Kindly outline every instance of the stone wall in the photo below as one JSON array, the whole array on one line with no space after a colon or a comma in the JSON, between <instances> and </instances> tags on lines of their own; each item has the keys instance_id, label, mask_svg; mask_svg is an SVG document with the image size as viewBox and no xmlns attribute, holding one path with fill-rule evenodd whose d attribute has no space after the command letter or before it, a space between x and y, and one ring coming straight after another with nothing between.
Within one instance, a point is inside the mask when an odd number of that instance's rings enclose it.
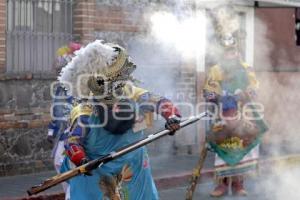
<instances>
[{"instance_id":1,"label":"stone wall","mask_svg":"<svg viewBox=\"0 0 300 200\"><path fill-rule=\"evenodd\" d=\"M50 160L51 145L45 140L47 132L47 125L50 119L50 113L49 115L51 97L50 94L50 85L53 80L2 80L0 83L0 176L35 172L49 169L53 169L52 163Z\"/></svg>"},{"instance_id":2,"label":"stone wall","mask_svg":"<svg viewBox=\"0 0 300 200\"><path fill-rule=\"evenodd\" d=\"M27 128L38 127L42 125L44 121L49 121L49 111L51 99L50 92L50 87L52 80L14 80L4 80L0 81L0 120L0 129L17 128Z\"/></svg>"},{"instance_id":3,"label":"stone wall","mask_svg":"<svg viewBox=\"0 0 300 200\"><path fill-rule=\"evenodd\" d=\"M48 170L53 170L53 163L50 157L51 150L52 148L50 143L45 140L45 138L47 127L42 127L40 128L27 128L13 129L1 130L0 139L0 176L5 176L19 174L24 174L38 172Z\"/></svg>"}]
</instances>

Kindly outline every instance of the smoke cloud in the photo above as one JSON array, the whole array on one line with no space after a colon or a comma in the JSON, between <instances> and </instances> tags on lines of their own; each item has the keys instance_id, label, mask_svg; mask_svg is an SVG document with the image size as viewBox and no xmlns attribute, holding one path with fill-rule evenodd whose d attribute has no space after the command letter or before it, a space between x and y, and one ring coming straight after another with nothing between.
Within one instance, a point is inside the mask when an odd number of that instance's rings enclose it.
<instances>
[{"instance_id":1,"label":"smoke cloud","mask_svg":"<svg viewBox=\"0 0 300 200\"><path fill-rule=\"evenodd\" d=\"M260 84L260 89L258 92L258 101L265 105L265 119L270 129L266 134L262 146L262 159L292 154L296 154L300 152L300 136L297 134L300 129L300 124L298 123L300 106L296 101L299 97L298 88L300 84L298 72L271 72L277 69L271 57L273 51L280 51L280 66L290 66L289 60L287 52L282 49L275 49L275 45L269 36L267 23L256 17L254 35L255 43L254 50L254 65ZM212 45L212 41L208 39L211 33L211 20L203 11L204 8L210 8L218 6L220 4L205 5L198 2L193 9L184 10L184 1L177 1L175 8L171 10L164 7L147 12L147 17L151 26L147 36L142 40L147 43L155 44L160 53L152 58L152 63L163 63L159 69L162 73L157 73L156 70L143 68L144 74L140 73L142 79L154 86L154 91L158 88L163 92L168 91L171 96L176 93L174 87L176 80L171 72L173 68L169 66L167 60L182 66L183 60L196 60L198 56L206 55L218 60L218 46ZM286 198L293 200L300 199L300 195L297 191L297 187L300 182L300 176L299 171L280 167L281 168L269 168L271 173L261 175L263 180L255 183L259 191L264 191L273 200L280 200ZM243 10L255 8L245 6Z\"/></svg>"},{"instance_id":2,"label":"smoke cloud","mask_svg":"<svg viewBox=\"0 0 300 200\"><path fill-rule=\"evenodd\" d=\"M219 1L212 3L208 1L189 1L179 0L175 1L165 1L167 4L152 4L145 12L144 17L149 26L145 34L140 35L131 40L129 50L138 67L135 73L136 78L142 81L141 86L176 101L176 94L184 87L194 87L194 85L177 85L182 72L190 72L190 66L186 64L192 61L194 68L199 57L205 57L205 61L209 64L208 57L214 62L218 62L219 48L213 44L211 18L205 14L204 10L213 8L222 5L232 5L233 2L237 3L239 1ZM298 122L300 118L300 106L297 100L300 99L299 87L300 83L298 72L281 72L277 73L271 72L278 68L275 66L271 56L273 51L280 51L278 65L283 66L290 66L288 53L282 49L276 49L274 43L269 36L268 24L259 18L255 18L254 25L254 66L260 84L260 88L258 92L258 101L264 105L265 111L264 113L265 119L270 129L265 135L263 143L261 146L262 152L261 159L291 154L296 154L300 152L300 136L298 133L300 129L300 123ZM279 200L286 198L293 200L300 199L296 189L299 184L300 177L299 172L280 168L271 169L271 174L267 176L263 174L264 181L255 183L257 188L263 188L265 192L271 193L270 199ZM186 133L186 136L194 141L196 132L191 135ZM255 9L252 7L243 7L243 11L247 11L247 9ZM249 34L245 31L246 39ZM193 144L187 140L186 144ZM184 79L186 83L191 80ZM166 150L165 154L170 154ZM211 66L203 66L203 68Z\"/></svg>"}]
</instances>

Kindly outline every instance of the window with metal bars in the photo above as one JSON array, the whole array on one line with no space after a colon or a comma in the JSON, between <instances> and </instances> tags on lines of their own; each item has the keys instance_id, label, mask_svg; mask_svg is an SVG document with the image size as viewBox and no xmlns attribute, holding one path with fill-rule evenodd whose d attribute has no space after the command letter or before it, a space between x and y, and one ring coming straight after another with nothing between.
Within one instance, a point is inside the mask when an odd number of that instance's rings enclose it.
<instances>
[{"instance_id":1,"label":"window with metal bars","mask_svg":"<svg viewBox=\"0 0 300 200\"><path fill-rule=\"evenodd\" d=\"M37 75L46 75L54 72L54 63L56 49L65 44L72 39L72 22L73 0L7 0L7 10L6 43L6 63L7 69L6 73L11 74L18 74L31 73Z\"/></svg>"}]
</instances>

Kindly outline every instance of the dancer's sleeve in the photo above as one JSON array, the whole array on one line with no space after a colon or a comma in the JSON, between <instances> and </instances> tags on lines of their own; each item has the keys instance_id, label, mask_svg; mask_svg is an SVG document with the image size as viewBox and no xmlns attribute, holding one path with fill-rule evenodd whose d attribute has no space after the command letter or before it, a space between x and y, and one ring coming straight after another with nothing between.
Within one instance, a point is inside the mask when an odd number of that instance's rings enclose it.
<instances>
[{"instance_id":1,"label":"dancer's sleeve","mask_svg":"<svg viewBox=\"0 0 300 200\"><path fill-rule=\"evenodd\" d=\"M86 134L90 131L89 124L89 119L91 112L92 112L90 108L79 105L81 107L76 107L72 110L71 115L71 126L69 134L66 140L65 141L65 145L66 153L67 155L74 164L78 166L82 164L84 162L83 161L87 160L86 154L84 149L83 144Z\"/></svg>"}]
</instances>

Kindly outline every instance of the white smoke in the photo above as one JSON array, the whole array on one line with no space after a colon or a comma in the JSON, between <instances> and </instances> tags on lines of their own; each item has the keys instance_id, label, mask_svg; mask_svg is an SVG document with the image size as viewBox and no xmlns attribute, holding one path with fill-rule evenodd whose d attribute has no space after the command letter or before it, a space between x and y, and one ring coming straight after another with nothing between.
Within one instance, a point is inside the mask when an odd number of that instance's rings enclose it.
<instances>
[{"instance_id":1,"label":"white smoke","mask_svg":"<svg viewBox=\"0 0 300 200\"><path fill-rule=\"evenodd\" d=\"M300 128L299 120L300 116L298 111L300 107L296 101L300 96L297 90L300 84L299 78L297 73L270 73L270 71L274 71L275 67L271 56L273 51L281 51L278 65L283 66L291 66L286 51L280 49L276 49L268 34L268 26L260 19L256 18L254 36L255 40L254 55L255 64L254 69L258 70L257 75L260 82L260 89L258 93L258 101L265 105L265 117L270 130L265 136L262 148L267 149L269 157L276 157L284 155L299 153L300 149L299 145L300 139L298 132ZM208 52L198 50L203 44L208 51L210 55L218 54L218 48L213 46L209 46L211 41L206 40L208 31L207 26L210 19L205 16L203 11L191 10L189 15L184 11L177 9L176 12L165 10L153 12L150 18L151 23L151 36L162 45L179 53L183 59L189 59L197 57L197 55ZM269 199L276 200L288 199L295 200L300 199L300 193L296 191L300 183L300 177L299 170L291 170L286 167L268 168L270 173L261 175L262 181L258 181L254 183L257 190L263 192ZM182 0L179 4L182 5Z\"/></svg>"},{"instance_id":2,"label":"white smoke","mask_svg":"<svg viewBox=\"0 0 300 200\"><path fill-rule=\"evenodd\" d=\"M270 130L265 135L263 141L262 148L267 151L266 157L261 159L264 159L280 157L284 155L296 154L300 152L299 144L300 138L298 132L300 127L298 121L300 116L298 111L300 107L296 101L299 95L296 89L300 84L298 72L291 73L281 72L273 72L279 67L291 66L288 57L284 49L276 49L276 45L269 34L277 34L270 31L269 28L270 24L265 22L260 17L255 17L255 35L254 68L260 82L260 88L258 94L258 101L263 103L265 108L265 119ZM279 200L285 199L296 200L300 199L300 194L297 190L300 184L300 176L298 168L289 168L293 161L284 159L281 161L287 163L284 165L273 165L265 166L266 173L261 174L262 181L256 182L256 190L262 192L266 199ZM278 59L279 63L274 63L272 55L275 50L280 52Z\"/></svg>"},{"instance_id":3,"label":"white smoke","mask_svg":"<svg viewBox=\"0 0 300 200\"><path fill-rule=\"evenodd\" d=\"M201 47L205 46L206 24L206 18L203 12L197 12L193 15L180 19L176 14L169 12L164 11L153 13L150 19L151 21L151 33L155 39L165 45L169 46L174 47L176 51L180 52L183 58L191 58L196 57L200 53L205 53L200 51Z\"/></svg>"},{"instance_id":4,"label":"white smoke","mask_svg":"<svg viewBox=\"0 0 300 200\"><path fill-rule=\"evenodd\" d=\"M132 46L130 53L138 65L136 76L145 83L141 85L154 92L168 97L176 94L176 90L175 85L178 77L174 76L174 66L181 66L181 71L185 71L184 61L189 60L194 60L196 57L201 56L205 53L211 56L218 55L218 47L213 46L211 40L208 40L210 32L209 28L210 19L202 12L207 8L212 8L224 3L224 1L215 2L211 4L207 1L189 1L196 4L195 9L185 9L186 1L180 0L171 2L173 9L167 8L167 5L155 6L146 12L146 18L149 25L149 32L131 44ZM268 73L275 67L271 59L272 51L283 51L281 54L280 65L289 65L286 52L280 49L276 49L268 34L268 27L262 20L255 18L255 25L254 36L256 45L254 48L254 69L258 71L257 75L260 82L260 89L258 92L258 101L263 103L265 107L265 117L269 127L270 131L265 135L262 147L268 150L270 156L277 156L292 153L298 153L300 149L299 143L300 139L299 135L300 125L299 121L300 117L299 113L300 107L297 101L300 97L298 90L300 83L297 73ZM269 177L262 173L263 182L254 182L257 188L263 189L262 192L271 194L271 200L278 200L285 199L298 200L300 198L297 192L297 188L300 184L300 174L296 171L275 168ZM160 152L160 156L163 153L168 154L170 152ZM286 143L285 148L282 147L282 143Z\"/></svg>"}]
</instances>

